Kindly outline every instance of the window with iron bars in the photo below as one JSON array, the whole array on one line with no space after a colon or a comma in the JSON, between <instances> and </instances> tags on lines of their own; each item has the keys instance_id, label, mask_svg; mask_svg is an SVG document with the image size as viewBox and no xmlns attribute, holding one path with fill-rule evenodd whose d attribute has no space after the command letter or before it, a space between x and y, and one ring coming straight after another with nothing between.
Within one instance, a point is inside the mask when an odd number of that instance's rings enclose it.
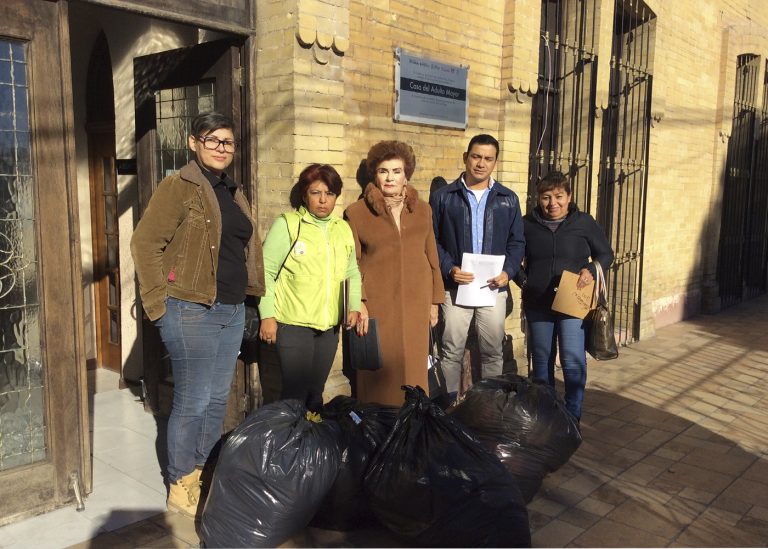
<instances>
[{"instance_id":1,"label":"window with iron bars","mask_svg":"<svg viewBox=\"0 0 768 549\"><path fill-rule=\"evenodd\" d=\"M609 275L609 301L613 313L617 340L624 345L639 338L643 249L649 136L651 117L653 46L655 40L656 16L641 0L616 0L614 7L613 39L611 56L608 107L603 115L598 190L597 220L606 232L616 257Z\"/></svg>"},{"instance_id":2,"label":"window with iron bars","mask_svg":"<svg viewBox=\"0 0 768 549\"><path fill-rule=\"evenodd\" d=\"M763 66L760 56L751 53L737 56L733 117L727 153L724 183L717 275L722 307L730 307L745 298L751 298L766 292L766 274L768 259L768 107L768 66ZM761 85L763 89L763 107L758 108L758 99Z\"/></svg>"},{"instance_id":3,"label":"window with iron bars","mask_svg":"<svg viewBox=\"0 0 768 549\"><path fill-rule=\"evenodd\" d=\"M597 76L597 21L595 0L543 0L541 12L538 88L532 104L528 201L527 206L530 211L536 204L535 185L539 178L552 171L558 171L571 176L574 201L582 211L589 211L592 164L592 149L594 130L595 85Z\"/></svg>"},{"instance_id":4,"label":"window with iron bars","mask_svg":"<svg viewBox=\"0 0 768 549\"><path fill-rule=\"evenodd\" d=\"M751 255L746 277L748 292L748 297L766 292L768 280L768 62L765 63L763 77L763 100L761 105L758 138L756 149L752 199L750 201L752 209L749 234L751 239L747 244L747 248L755 251Z\"/></svg>"}]
</instances>

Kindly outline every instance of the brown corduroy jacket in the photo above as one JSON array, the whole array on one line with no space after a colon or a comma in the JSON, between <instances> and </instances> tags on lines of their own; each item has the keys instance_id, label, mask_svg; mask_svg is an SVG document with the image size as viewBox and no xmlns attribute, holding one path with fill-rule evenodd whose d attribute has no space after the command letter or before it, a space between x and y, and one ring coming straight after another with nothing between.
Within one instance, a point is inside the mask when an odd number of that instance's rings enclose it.
<instances>
[{"instance_id":1,"label":"brown corduroy jacket","mask_svg":"<svg viewBox=\"0 0 768 549\"><path fill-rule=\"evenodd\" d=\"M165 178L158 186L134 232L131 242L131 250L139 283L143 309L151 320L159 319L165 312L166 296L212 306L216 295L216 275L222 223L219 205L212 187L194 159L177 173ZM245 250L248 278L246 293L250 295L263 296L265 287L261 241L251 215L250 207L239 186L233 198L253 225L253 234Z\"/></svg>"}]
</instances>

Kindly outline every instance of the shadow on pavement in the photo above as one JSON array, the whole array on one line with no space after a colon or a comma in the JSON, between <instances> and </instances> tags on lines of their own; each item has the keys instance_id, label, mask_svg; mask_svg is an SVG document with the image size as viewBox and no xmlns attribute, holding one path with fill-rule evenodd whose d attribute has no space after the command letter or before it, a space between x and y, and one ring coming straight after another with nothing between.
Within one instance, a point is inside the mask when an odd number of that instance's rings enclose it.
<instances>
[{"instance_id":1,"label":"shadow on pavement","mask_svg":"<svg viewBox=\"0 0 768 549\"><path fill-rule=\"evenodd\" d=\"M568 463L545 480L542 489L528 507L535 546L612 547L705 547L765 547L768 540L768 462L765 456L745 450L735 442L674 414L601 390L589 389L585 398L586 412L582 421L584 442Z\"/></svg>"}]
</instances>

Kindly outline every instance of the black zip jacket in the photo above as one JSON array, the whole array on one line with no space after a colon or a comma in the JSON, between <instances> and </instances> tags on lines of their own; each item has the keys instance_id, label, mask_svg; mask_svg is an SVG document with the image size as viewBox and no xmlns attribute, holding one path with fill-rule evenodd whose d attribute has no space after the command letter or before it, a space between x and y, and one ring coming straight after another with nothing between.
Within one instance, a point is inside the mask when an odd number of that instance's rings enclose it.
<instances>
[{"instance_id":1,"label":"black zip jacket","mask_svg":"<svg viewBox=\"0 0 768 549\"><path fill-rule=\"evenodd\" d=\"M595 269L590 260L599 262L605 272L614 260L614 255L604 232L591 215L578 210L577 206L571 203L566 218L553 233L544 223L539 206L524 216L525 252L524 268L520 270L514 280L522 289L523 306L528 309L543 310L550 311L563 269L576 273L586 266L595 277Z\"/></svg>"}]
</instances>

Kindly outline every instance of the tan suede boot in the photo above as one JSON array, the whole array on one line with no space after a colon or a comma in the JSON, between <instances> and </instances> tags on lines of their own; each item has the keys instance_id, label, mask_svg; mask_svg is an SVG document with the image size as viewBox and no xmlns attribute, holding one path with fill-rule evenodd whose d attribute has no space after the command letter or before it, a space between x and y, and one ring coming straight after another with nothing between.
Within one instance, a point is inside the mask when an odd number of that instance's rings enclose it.
<instances>
[{"instance_id":1,"label":"tan suede boot","mask_svg":"<svg viewBox=\"0 0 768 549\"><path fill-rule=\"evenodd\" d=\"M196 475L193 472L170 484L167 505L169 509L177 511L184 515L194 519L197 516L200 492L200 485Z\"/></svg>"},{"instance_id":2,"label":"tan suede boot","mask_svg":"<svg viewBox=\"0 0 768 549\"><path fill-rule=\"evenodd\" d=\"M202 480L201 476L203 471L202 469L197 467L185 478L189 477L189 487L190 491L195 498L200 502L202 498L201 494L202 486Z\"/></svg>"}]
</instances>

